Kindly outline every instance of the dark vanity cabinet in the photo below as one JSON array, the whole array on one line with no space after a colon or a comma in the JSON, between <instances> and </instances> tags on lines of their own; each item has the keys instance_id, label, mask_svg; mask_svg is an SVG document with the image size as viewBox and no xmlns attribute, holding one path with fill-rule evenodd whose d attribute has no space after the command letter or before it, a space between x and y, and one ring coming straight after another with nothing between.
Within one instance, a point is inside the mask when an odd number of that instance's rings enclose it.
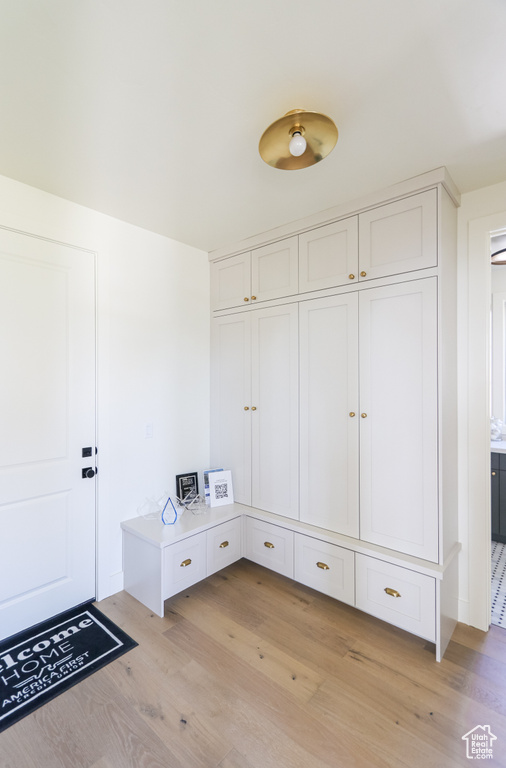
<instances>
[{"instance_id":1,"label":"dark vanity cabinet","mask_svg":"<svg viewBox=\"0 0 506 768\"><path fill-rule=\"evenodd\" d=\"M506 454L498 453L491 453L491 496L492 530L492 540L504 543L506 543Z\"/></svg>"}]
</instances>

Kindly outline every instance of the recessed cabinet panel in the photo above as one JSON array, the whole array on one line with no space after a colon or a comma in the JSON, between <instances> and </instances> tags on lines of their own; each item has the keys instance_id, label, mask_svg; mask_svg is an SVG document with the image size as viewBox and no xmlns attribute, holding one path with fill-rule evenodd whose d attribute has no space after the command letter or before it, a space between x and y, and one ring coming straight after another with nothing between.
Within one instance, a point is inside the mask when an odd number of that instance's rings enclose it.
<instances>
[{"instance_id":1,"label":"recessed cabinet panel","mask_svg":"<svg viewBox=\"0 0 506 768\"><path fill-rule=\"evenodd\" d=\"M355 599L354 576L354 552L327 542L323 542L306 535L295 533L295 561L294 576L295 580L343 602L354 605Z\"/></svg>"},{"instance_id":2,"label":"recessed cabinet panel","mask_svg":"<svg viewBox=\"0 0 506 768\"><path fill-rule=\"evenodd\" d=\"M370 279L437 266L437 191L433 189L374 209L359 215L360 280Z\"/></svg>"},{"instance_id":3,"label":"recessed cabinet panel","mask_svg":"<svg viewBox=\"0 0 506 768\"><path fill-rule=\"evenodd\" d=\"M245 557L257 563L293 579L294 545L294 532L250 517L245 517Z\"/></svg>"},{"instance_id":4,"label":"recessed cabinet panel","mask_svg":"<svg viewBox=\"0 0 506 768\"><path fill-rule=\"evenodd\" d=\"M437 340L437 278L429 278L362 291L359 298L360 346L360 539L432 561L438 562Z\"/></svg>"},{"instance_id":5,"label":"recessed cabinet panel","mask_svg":"<svg viewBox=\"0 0 506 768\"><path fill-rule=\"evenodd\" d=\"M214 310L225 309L245 305L251 300L250 252L212 263L210 268L211 278L211 305Z\"/></svg>"},{"instance_id":6,"label":"recessed cabinet panel","mask_svg":"<svg viewBox=\"0 0 506 768\"><path fill-rule=\"evenodd\" d=\"M251 292L253 301L263 301L298 294L298 237L292 237L251 251L251 265L252 287Z\"/></svg>"},{"instance_id":7,"label":"recessed cabinet panel","mask_svg":"<svg viewBox=\"0 0 506 768\"><path fill-rule=\"evenodd\" d=\"M342 295L302 302L299 309L300 317L300 519L305 522L350 536L359 536L359 437L358 344L358 293L349 293Z\"/></svg>"},{"instance_id":8,"label":"recessed cabinet panel","mask_svg":"<svg viewBox=\"0 0 506 768\"><path fill-rule=\"evenodd\" d=\"M213 467L232 470L232 475L235 501L239 503L251 504L251 324L251 313L243 313L212 319L211 391L212 404L211 413L211 463Z\"/></svg>"},{"instance_id":9,"label":"recessed cabinet panel","mask_svg":"<svg viewBox=\"0 0 506 768\"><path fill-rule=\"evenodd\" d=\"M310 231L299 235L299 292L304 292L357 282L358 278L358 217L354 216Z\"/></svg>"},{"instance_id":10,"label":"recessed cabinet panel","mask_svg":"<svg viewBox=\"0 0 506 768\"><path fill-rule=\"evenodd\" d=\"M356 554L356 607L379 618L433 642L435 641L435 578L425 575L360 554Z\"/></svg>"}]
</instances>

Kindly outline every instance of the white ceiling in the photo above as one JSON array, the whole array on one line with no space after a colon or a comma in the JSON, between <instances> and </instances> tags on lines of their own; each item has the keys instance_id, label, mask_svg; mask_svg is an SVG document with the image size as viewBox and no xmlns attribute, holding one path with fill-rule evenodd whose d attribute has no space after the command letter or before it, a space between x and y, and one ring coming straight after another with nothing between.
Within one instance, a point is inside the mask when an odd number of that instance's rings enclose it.
<instances>
[{"instance_id":1,"label":"white ceiling","mask_svg":"<svg viewBox=\"0 0 506 768\"><path fill-rule=\"evenodd\" d=\"M502 0L185 0L0 0L0 173L81 204L192 245L209 250L355 198L445 164L462 193L506 179L506 2ZM321 111L333 118L339 129L338 145L324 161L302 171L282 171L267 166L258 155L258 140L266 127L293 107Z\"/></svg>"}]
</instances>

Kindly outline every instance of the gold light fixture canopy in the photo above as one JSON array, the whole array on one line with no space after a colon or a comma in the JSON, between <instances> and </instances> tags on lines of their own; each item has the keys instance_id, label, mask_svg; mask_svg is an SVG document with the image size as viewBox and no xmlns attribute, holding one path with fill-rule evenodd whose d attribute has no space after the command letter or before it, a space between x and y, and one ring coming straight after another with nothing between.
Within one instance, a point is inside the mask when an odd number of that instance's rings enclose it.
<instances>
[{"instance_id":1,"label":"gold light fixture canopy","mask_svg":"<svg viewBox=\"0 0 506 768\"><path fill-rule=\"evenodd\" d=\"M320 161L332 151L338 139L338 130L333 121L325 115L315 112L295 108L270 125L263 134L259 143L259 152L263 160L273 167L285 170L294 170L308 167Z\"/></svg>"}]
</instances>

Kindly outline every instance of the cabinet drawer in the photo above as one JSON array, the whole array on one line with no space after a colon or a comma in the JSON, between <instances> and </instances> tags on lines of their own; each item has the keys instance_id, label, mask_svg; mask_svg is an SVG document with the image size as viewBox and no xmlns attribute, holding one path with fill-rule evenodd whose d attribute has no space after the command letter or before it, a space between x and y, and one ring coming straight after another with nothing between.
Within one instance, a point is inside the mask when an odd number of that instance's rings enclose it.
<instances>
[{"instance_id":1,"label":"cabinet drawer","mask_svg":"<svg viewBox=\"0 0 506 768\"><path fill-rule=\"evenodd\" d=\"M207 574L210 575L223 568L240 559L242 552L242 544L241 537L242 529L240 517L227 523L221 524L207 531Z\"/></svg>"},{"instance_id":2,"label":"cabinet drawer","mask_svg":"<svg viewBox=\"0 0 506 768\"><path fill-rule=\"evenodd\" d=\"M163 591L165 599L198 582L206 577L206 531L167 547L164 552L163 579Z\"/></svg>"},{"instance_id":3,"label":"cabinet drawer","mask_svg":"<svg viewBox=\"0 0 506 768\"><path fill-rule=\"evenodd\" d=\"M302 534L295 534L295 559L294 576L295 580L310 587L348 604L354 605L355 592L354 585L354 552L327 542L323 542Z\"/></svg>"},{"instance_id":4,"label":"cabinet drawer","mask_svg":"<svg viewBox=\"0 0 506 768\"><path fill-rule=\"evenodd\" d=\"M356 607L405 630L431 641L435 642L435 579L431 577L360 554L356 554Z\"/></svg>"},{"instance_id":5,"label":"cabinet drawer","mask_svg":"<svg viewBox=\"0 0 506 768\"><path fill-rule=\"evenodd\" d=\"M248 517L244 520L246 524L245 534L246 538L245 549L245 557L257 563L293 579L293 544L294 536L293 532L271 524Z\"/></svg>"}]
</instances>

